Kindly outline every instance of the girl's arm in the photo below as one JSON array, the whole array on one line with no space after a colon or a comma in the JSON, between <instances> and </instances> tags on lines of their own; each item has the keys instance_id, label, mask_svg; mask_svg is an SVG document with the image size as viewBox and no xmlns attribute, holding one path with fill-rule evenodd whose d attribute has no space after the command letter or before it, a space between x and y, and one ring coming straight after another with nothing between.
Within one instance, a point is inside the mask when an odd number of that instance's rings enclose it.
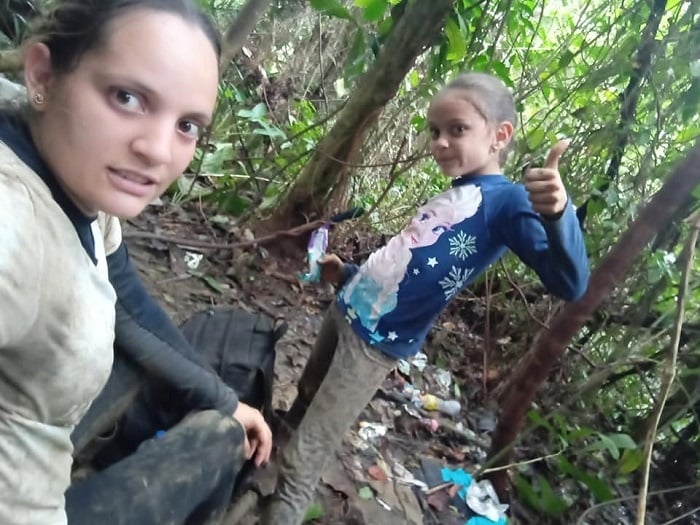
<instances>
[{"instance_id":1,"label":"girl's arm","mask_svg":"<svg viewBox=\"0 0 700 525\"><path fill-rule=\"evenodd\" d=\"M573 207L569 198L560 217L552 220L543 217L532 209L527 193L521 185L514 185L507 194L508 201L494 217L496 222L494 229L503 244L513 251L523 262L535 271L549 292L567 301L577 300L584 294L588 286L589 268L584 239Z\"/></svg>"}]
</instances>

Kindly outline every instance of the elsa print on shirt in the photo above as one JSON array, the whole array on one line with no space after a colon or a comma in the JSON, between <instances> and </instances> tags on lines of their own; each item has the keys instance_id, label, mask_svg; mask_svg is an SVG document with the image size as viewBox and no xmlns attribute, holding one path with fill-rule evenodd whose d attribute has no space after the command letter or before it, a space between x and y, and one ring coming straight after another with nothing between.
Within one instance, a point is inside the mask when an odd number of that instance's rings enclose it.
<instances>
[{"instance_id":1,"label":"elsa print on shirt","mask_svg":"<svg viewBox=\"0 0 700 525\"><path fill-rule=\"evenodd\" d=\"M421 206L406 228L392 238L385 247L373 253L340 293L340 299L345 302L359 321L370 333L375 332L381 318L396 308L399 286L405 277L412 258L414 249L431 246L446 232L451 230L453 226L475 215L482 201L481 189L473 184L456 187L434 197ZM384 338L378 337L374 340L380 340Z\"/></svg>"}]
</instances>

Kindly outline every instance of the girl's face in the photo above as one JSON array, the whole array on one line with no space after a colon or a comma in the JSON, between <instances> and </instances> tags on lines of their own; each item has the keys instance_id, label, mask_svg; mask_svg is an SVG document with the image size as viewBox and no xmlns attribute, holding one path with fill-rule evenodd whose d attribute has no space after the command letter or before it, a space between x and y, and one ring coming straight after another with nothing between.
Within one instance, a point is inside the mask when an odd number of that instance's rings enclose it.
<instances>
[{"instance_id":1,"label":"girl's face","mask_svg":"<svg viewBox=\"0 0 700 525\"><path fill-rule=\"evenodd\" d=\"M401 232L408 242L409 248L418 248L433 245L443 233L449 229L452 225L437 215L435 210L424 207L420 207L418 211L417 215L412 219L410 225Z\"/></svg>"},{"instance_id":2,"label":"girl's face","mask_svg":"<svg viewBox=\"0 0 700 525\"><path fill-rule=\"evenodd\" d=\"M147 204L162 193L187 167L193 156L199 132L209 124L217 96L218 62L214 48L201 29L176 15L152 10L133 10L110 22L102 45L85 53L76 67L69 73L58 75L51 70L49 49L43 44L32 44L25 53L25 73L30 101L37 92L46 97L43 104L31 102L36 114L30 125L38 150L67 193L81 210L90 215L100 211L122 218L133 217L142 211Z\"/></svg>"},{"instance_id":3,"label":"girl's face","mask_svg":"<svg viewBox=\"0 0 700 525\"><path fill-rule=\"evenodd\" d=\"M504 123L496 127L490 125L476 107L465 98L464 94L456 89L439 93L431 104L428 114L429 126L431 137L431 151L441 170L447 177L458 177L464 175L500 174L499 150L506 146L512 133L512 125ZM510 132L504 131L503 126L510 127Z\"/></svg>"}]
</instances>

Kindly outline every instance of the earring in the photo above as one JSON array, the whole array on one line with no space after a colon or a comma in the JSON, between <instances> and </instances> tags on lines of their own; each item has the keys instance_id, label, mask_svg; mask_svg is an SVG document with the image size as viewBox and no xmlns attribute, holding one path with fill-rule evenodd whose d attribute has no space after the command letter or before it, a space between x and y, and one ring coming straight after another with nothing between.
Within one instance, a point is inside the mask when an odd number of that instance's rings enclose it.
<instances>
[{"instance_id":1,"label":"earring","mask_svg":"<svg viewBox=\"0 0 700 525\"><path fill-rule=\"evenodd\" d=\"M33 102L37 105L42 105L45 103L45 99L44 95L39 92L36 92L33 97Z\"/></svg>"}]
</instances>

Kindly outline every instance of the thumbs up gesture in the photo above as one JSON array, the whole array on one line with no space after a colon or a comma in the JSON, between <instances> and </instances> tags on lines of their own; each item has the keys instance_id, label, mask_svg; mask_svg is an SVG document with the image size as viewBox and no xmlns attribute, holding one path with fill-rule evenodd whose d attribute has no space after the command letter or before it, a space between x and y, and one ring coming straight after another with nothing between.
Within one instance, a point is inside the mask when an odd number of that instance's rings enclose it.
<instances>
[{"instance_id":1,"label":"thumbs up gesture","mask_svg":"<svg viewBox=\"0 0 700 525\"><path fill-rule=\"evenodd\" d=\"M544 167L528 169L523 178L524 185L527 192L534 211L546 217L557 216L565 209L568 197L558 170L559 159L568 147L568 140L559 140L552 148L547 157Z\"/></svg>"}]
</instances>

